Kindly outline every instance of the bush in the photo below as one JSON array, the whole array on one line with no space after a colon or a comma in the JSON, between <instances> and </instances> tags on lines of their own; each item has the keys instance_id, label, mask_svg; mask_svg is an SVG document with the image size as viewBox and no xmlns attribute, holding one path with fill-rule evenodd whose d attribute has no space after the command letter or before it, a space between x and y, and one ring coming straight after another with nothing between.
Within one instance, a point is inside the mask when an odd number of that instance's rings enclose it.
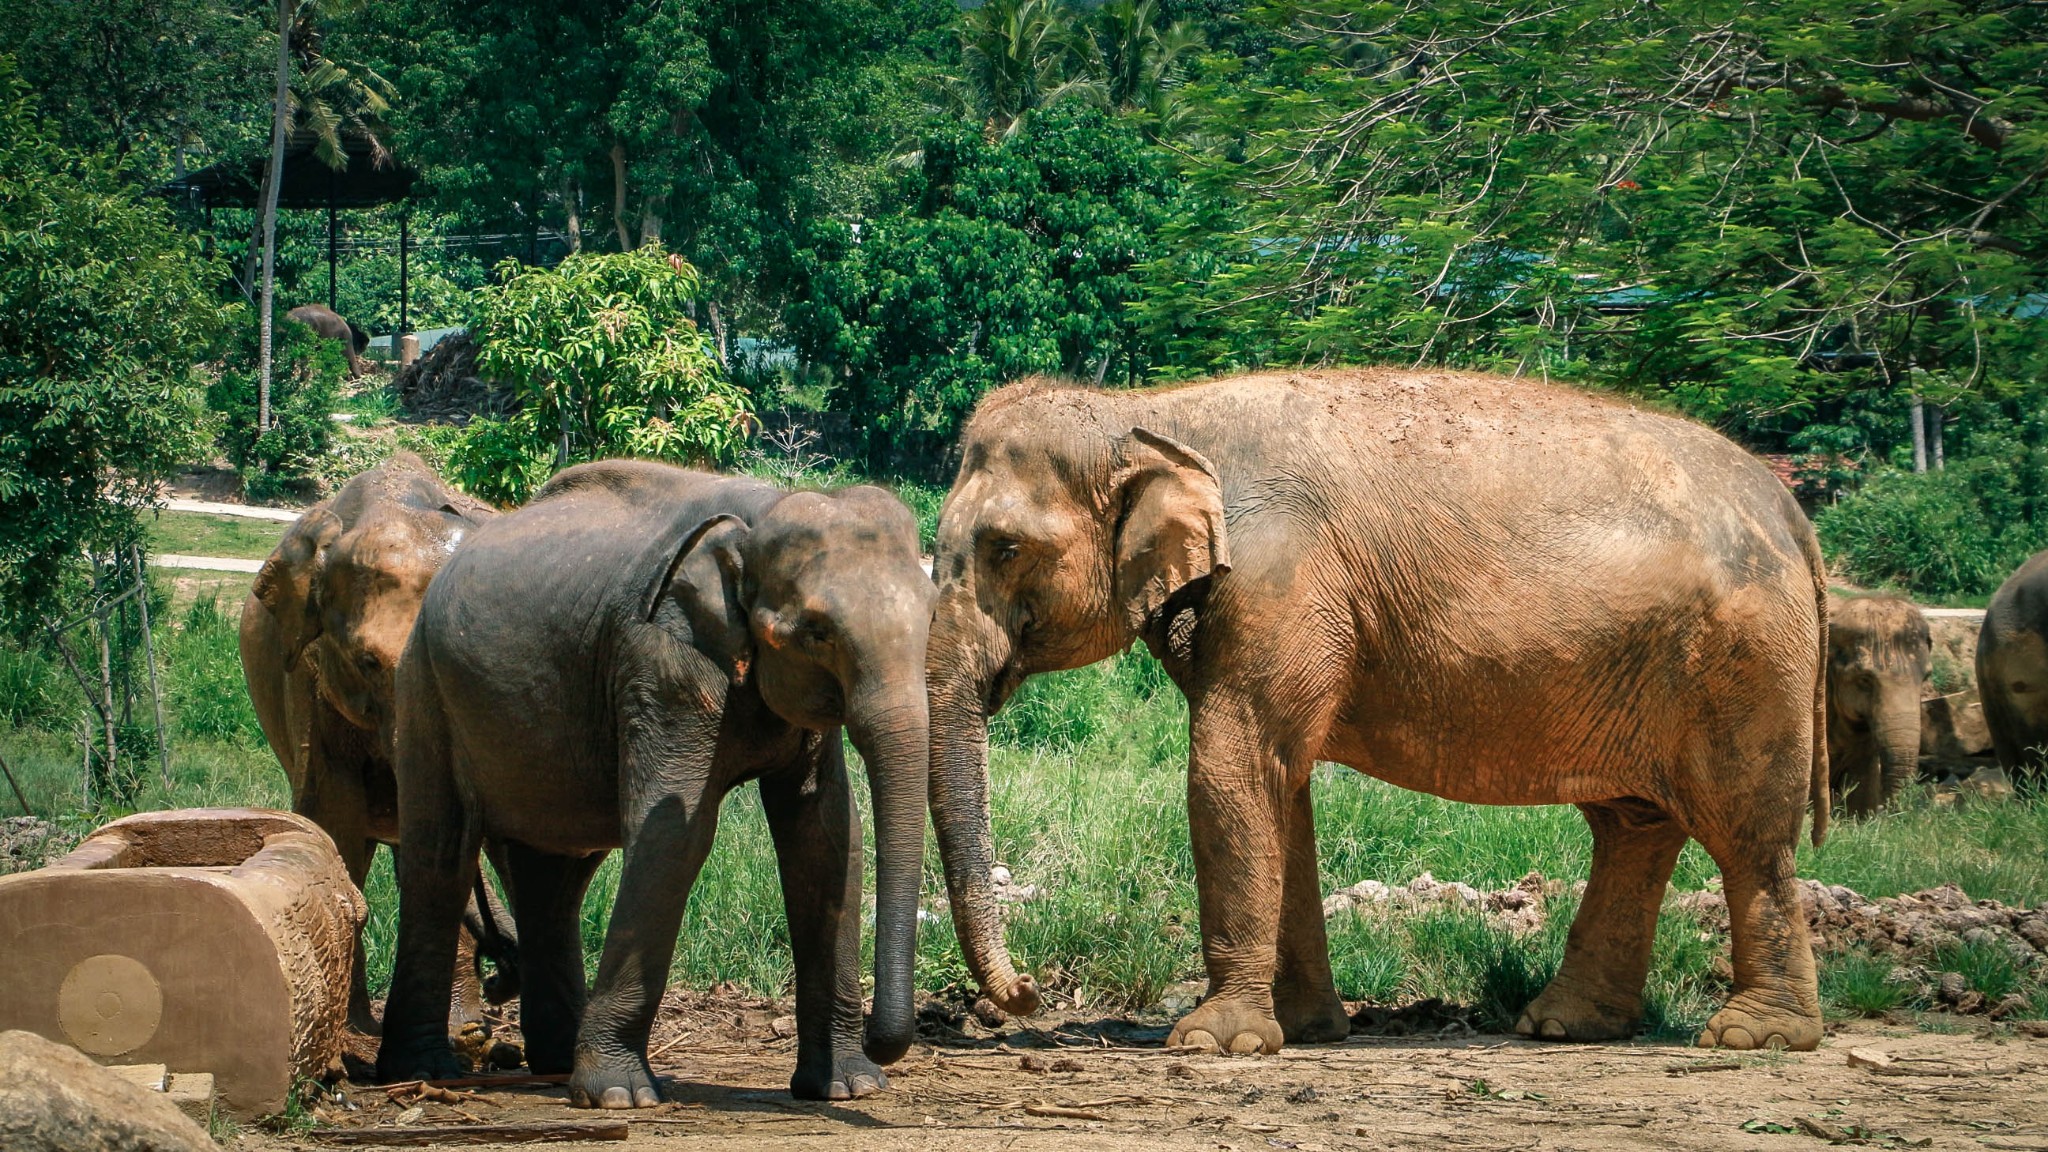
<instances>
[{"instance_id":1,"label":"bush","mask_svg":"<svg viewBox=\"0 0 2048 1152\"><path fill-rule=\"evenodd\" d=\"M56 659L36 649L0 646L0 721L18 728L53 729L76 709L77 692Z\"/></svg>"},{"instance_id":2,"label":"bush","mask_svg":"<svg viewBox=\"0 0 2048 1152\"><path fill-rule=\"evenodd\" d=\"M1922 597L1940 599L1987 595L2032 553L2048 545L2048 524L2036 517L2022 472L2011 459L1982 455L1952 462L1945 470L1922 473L1889 470L1876 474L1861 489L1821 512L1815 523L1823 545L1840 574L1861 583L1896 587Z\"/></svg>"},{"instance_id":3,"label":"bush","mask_svg":"<svg viewBox=\"0 0 2048 1152\"><path fill-rule=\"evenodd\" d=\"M332 415L338 404L348 365L341 343L315 335L308 327L279 318L274 325L272 408L273 427L258 433L259 381L253 344L226 367L208 391L208 405L218 417L217 441L223 453L243 474L249 494L260 501L282 494L307 495L334 435Z\"/></svg>"},{"instance_id":4,"label":"bush","mask_svg":"<svg viewBox=\"0 0 2048 1152\"><path fill-rule=\"evenodd\" d=\"M476 421L450 458L459 482L481 498L508 503L522 502L551 469L577 462L624 455L711 465L732 460L745 439L753 416L750 399L724 377L708 343L687 313L701 285L694 267L649 249L629 253L572 255L552 270L506 261L497 269L503 283L483 290L473 330L481 348L477 363L482 375L512 384L521 399L520 411L501 421Z\"/></svg>"}]
</instances>

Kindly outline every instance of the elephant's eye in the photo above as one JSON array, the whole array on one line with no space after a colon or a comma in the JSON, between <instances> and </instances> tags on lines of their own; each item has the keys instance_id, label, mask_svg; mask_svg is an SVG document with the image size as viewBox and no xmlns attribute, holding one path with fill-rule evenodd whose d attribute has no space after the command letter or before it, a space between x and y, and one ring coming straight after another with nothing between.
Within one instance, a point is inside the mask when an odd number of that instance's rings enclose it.
<instances>
[{"instance_id":1,"label":"elephant's eye","mask_svg":"<svg viewBox=\"0 0 2048 1152\"><path fill-rule=\"evenodd\" d=\"M1008 564L1016 559L1021 553L1021 546L1019 542L1013 539L998 539L991 542L990 547L991 561L998 565Z\"/></svg>"}]
</instances>

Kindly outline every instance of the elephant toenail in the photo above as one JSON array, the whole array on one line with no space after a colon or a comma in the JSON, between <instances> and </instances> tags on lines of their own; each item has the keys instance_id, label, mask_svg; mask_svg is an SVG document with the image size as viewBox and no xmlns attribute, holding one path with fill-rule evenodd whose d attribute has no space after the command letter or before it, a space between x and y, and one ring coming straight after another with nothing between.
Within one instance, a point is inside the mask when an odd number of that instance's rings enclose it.
<instances>
[{"instance_id":1,"label":"elephant toenail","mask_svg":"<svg viewBox=\"0 0 2048 1152\"><path fill-rule=\"evenodd\" d=\"M853 1092L845 1082L840 1080L833 1080L829 1085L827 1092L828 1099L837 1100L845 1100L853 1097Z\"/></svg>"},{"instance_id":2,"label":"elephant toenail","mask_svg":"<svg viewBox=\"0 0 2048 1152\"><path fill-rule=\"evenodd\" d=\"M1257 1053L1263 1050L1264 1044L1262 1038L1252 1032L1244 1032L1234 1036L1229 1046L1230 1053L1240 1055Z\"/></svg>"},{"instance_id":3,"label":"elephant toenail","mask_svg":"<svg viewBox=\"0 0 2048 1152\"><path fill-rule=\"evenodd\" d=\"M658 1094L653 1087L641 1086L634 1091L634 1103L636 1107L644 1108L657 1106L660 1102Z\"/></svg>"},{"instance_id":4,"label":"elephant toenail","mask_svg":"<svg viewBox=\"0 0 2048 1152\"><path fill-rule=\"evenodd\" d=\"M1209 1052L1219 1051L1221 1047L1212 1034L1205 1030L1197 1029L1186 1032L1181 1039L1181 1045Z\"/></svg>"},{"instance_id":5,"label":"elephant toenail","mask_svg":"<svg viewBox=\"0 0 2048 1152\"><path fill-rule=\"evenodd\" d=\"M1516 1034L1526 1037L1535 1035L1535 1024L1531 1016L1525 1012L1519 1018L1515 1026Z\"/></svg>"},{"instance_id":6,"label":"elephant toenail","mask_svg":"<svg viewBox=\"0 0 2048 1152\"><path fill-rule=\"evenodd\" d=\"M1541 1035L1548 1039L1565 1039L1569 1035L1566 1027L1559 1021L1555 1019L1546 1019L1541 1025Z\"/></svg>"},{"instance_id":7,"label":"elephant toenail","mask_svg":"<svg viewBox=\"0 0 2048 1152\"><path fill-rule=\"evenodd\" d=\"M873 1078L865 1075L858 1075L853 1078L852 1085L852 1093L855 1098L863 1097L879 1090L879 1086Z\"/></svg>"},{"instance_id":8,"label":"elephant toenail","mask_svg":"<svg viewBox=\"0 0 2048 1152\"><path fill-rule=\"evenodd\" d=\"M624 1086L614 1086L604 1090L601 1096L599 1106L604 1109L625 1109L632 1107L632 1095Z\"/></svg>"},{"instance_id":9,"label":"elephant toenail","mask_svg":"<svg viewBox=\"0 0 2048 1152\"><path fill-rule=\"evenodd\" d=\"M1746 1029L1736 1026L1731 1026L1723 1029L1720 1039L1722 1046L1735 1050L1752 1050L1757 1046L1754 1036Z\"/></svg>"},{"instance_id":10,"label":"elephant toenail","mask_svg":"<svg viewBox=\"0 0 2048 1152\"><path fill-rule=\"evenodd\" d=\"M1766 1038L1763 1047L1772 1050L1782 1050L1788 1048L1790 1044L1786 1037L1778 1033L1773 1033Z\"/></svg>"}]
</instances>

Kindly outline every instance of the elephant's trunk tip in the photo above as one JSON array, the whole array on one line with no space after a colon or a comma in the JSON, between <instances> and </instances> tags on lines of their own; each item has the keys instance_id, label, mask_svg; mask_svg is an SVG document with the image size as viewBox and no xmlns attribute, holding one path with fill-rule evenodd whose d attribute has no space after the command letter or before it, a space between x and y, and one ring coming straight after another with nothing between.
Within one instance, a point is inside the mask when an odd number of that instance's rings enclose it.
<instances>
[{"instance_id":1,"label":"elephant's trunk tip","mask_svg":"<svg viewBox=\"0 0 2048 1152\"><path fill-rule=\"evenodd\" d=\"M914 1039L915 1031L914 1023L907 1027L882 1022L878 1016L870 1016L867 1022L863 1043L863 1052L868 1059L878 1066L885 1067L895 1064L907 1054Z\"/></svg>"},{"instance_id":2,"label":"elephant's trunk tip","mask_svg":"<svg viewBox=\"0 0 2048 1152\"><path fill-rule=\"evenodd\" d=\"M1006 976L993 974L985 983L984 993L997 1007L1011 1016L1030 1016L1036 1014L1042 1005L1042 998L1035 980L1031 975L1011 972Z\"/></svg>"}]
</instances>

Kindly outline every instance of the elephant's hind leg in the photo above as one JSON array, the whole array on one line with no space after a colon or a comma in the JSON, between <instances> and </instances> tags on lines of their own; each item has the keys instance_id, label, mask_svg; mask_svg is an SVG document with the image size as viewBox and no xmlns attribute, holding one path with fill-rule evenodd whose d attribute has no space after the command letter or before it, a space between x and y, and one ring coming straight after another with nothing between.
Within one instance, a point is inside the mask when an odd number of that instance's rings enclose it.
<instances>
[{"instance_id":1,"label":"elephant's hind leg","mask_svg":"<svg viewBox=\"0 0 2048 1152\"><path fill-rule=\"evenodd\" d=\"M1334 984L1322 908L1310 783L1306 775L1284 803L1286 858L1277 973L1272 989L1275 1014L1287 1043L1326 1043L1344 1040L1350 1032L1350 1020Z\"/></svg>"},{"instance_id":2,"label":"elephant's hind leg","mask_svg":"<svg viewBox=\"0 0 2048 1152\"><path fill-rule=\"evenodd\" d=\"M1564 959L1558 973L1522 1013L1515 1027L1520 1035L1546 1039L1588 1041L1620 1039L1632 1034L1641 1015L1641 993L1648 970L1659 907L1687 834L1669 815L1644 800L1628 799L1581 806L1595 841L1589 884L1568 936Z\"/></svg>"},{"instance_id":3,"label":"elephant's hind leg","mask_svg":"<svg viewBox=\"0 0 2048 1152\"><path fill-rule=\"evenodd\" d=\"M1701 1047L1814 1049L1823 1033L1811 940L1803 900L1794 875L1795 848L1804 810L1800 777L1808 768L1808 749L1799 747L1769 769L1767 780L1784 782L1778 787L1741 788L1739 778L1731 778L1714 805L1720 810L1687 825L1720 867L1731 921L1734 993L1726 1006L1711 1018L1697 1041Z\"/></svg>"}]
</instances>

